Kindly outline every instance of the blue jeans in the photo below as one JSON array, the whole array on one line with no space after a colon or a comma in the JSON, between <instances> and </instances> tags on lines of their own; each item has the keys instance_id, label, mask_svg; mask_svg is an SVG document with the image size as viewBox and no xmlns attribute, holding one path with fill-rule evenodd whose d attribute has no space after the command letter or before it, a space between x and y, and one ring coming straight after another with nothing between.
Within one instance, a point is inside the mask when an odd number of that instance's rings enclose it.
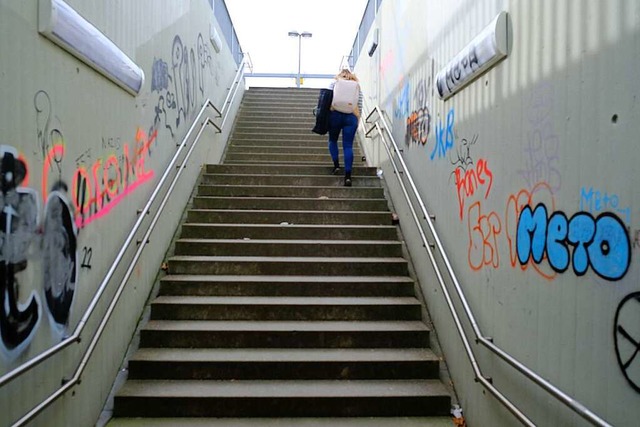
<instances>
[{"instance_id":1,"label":"blue jeans","mask_svg":"<svg viewBox=\"0 0 640 427\"><path fill-rule=\"evenodd\" d=\"M358 122L358 118L352 113L349 114L336 111L331 111L329 121L329 139L328 143L330 155L336 165L339 158L338 139L341 130L342 132L345 173L351 174L353 162L353 144Z\"/></svg>"}]
</instances>

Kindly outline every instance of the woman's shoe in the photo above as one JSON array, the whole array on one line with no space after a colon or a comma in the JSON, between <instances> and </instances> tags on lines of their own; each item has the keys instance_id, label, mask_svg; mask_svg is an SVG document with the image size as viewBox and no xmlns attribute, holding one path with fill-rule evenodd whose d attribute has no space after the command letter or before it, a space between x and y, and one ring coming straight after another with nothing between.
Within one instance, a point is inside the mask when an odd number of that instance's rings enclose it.
<instances>
[{"instance_id":1,"label":"woman's shoe","mask_svg":"<svg viewBox=\"0 0 640 427\"><path fill-rule=\"evenodd\" d=\"M346 177L344 181L344 186L346 187L350 187L352 186L352 182L351 178L347 177Z\"/></svg>"},{"instance_id":2,"label":"woman's shoe","mask_svg":"<svg viewBox=\"0 0 640 427\"><path fill-rule=\"evenodd\" d=\"M340 168L341 167L337 166L335 167L334 167L331 173L332 175L336 175L339 174L340 170Z\"/></svg>"}]
</instances>

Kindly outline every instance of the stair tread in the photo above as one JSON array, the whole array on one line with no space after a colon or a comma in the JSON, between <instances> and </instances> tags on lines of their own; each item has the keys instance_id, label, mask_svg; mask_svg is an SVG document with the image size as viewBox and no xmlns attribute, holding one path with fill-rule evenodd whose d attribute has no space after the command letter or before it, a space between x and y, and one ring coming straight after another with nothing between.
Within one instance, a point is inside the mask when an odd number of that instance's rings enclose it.
<instances>
[{"instance_id":1,"label":"stair tread","mask_svg":"<svg viewBox=\"0 0 640 427\"><path fill-rule=\"evenodd\" d=\"M150 319L140 326L140 346L130 358L130 377L116 394L114 413L125 417L112 420L113 426L141 425L326 427L449 426L450 391L437 377L441 358L428 348L430 328L420 317L421 302L414 294L415 281L408 275L408 259L401 255L397 225L393 224L383 183L375 169L358 160L364 152L354 143L353 187L343 187L343 174L333 175L325 137L311 133L315 120L310 113L317 103L319 89L305 90L306 98L287 99L286 94L301 95L304 89L247 90L229 139L223 164L206 166L181 226L181 237L174 241L176 255L169 257L158 295L150 304ZM204 253L228 255L187 255L202 245ZM261 245L274 246L269 257Z\"/></svg>"},{"instance_id":2,"label":"stair tread","mask_svg":"<svg viewBox=\"0 0 640 427\"><path fill-rule=\"evenodd\" d=\"M379 215L386 214L390 215L390 211L374 211L362 210L352 211L330 210L312 210L272 209L215 209L197 208L193 208L188 211L197 212L225 212L232 213L239 212L244 213L248 212L271 213L277 213L281 214L286 213L305 214L326 213L330 213L334 215L345 214L374 214Z\"/></svg>"},{"instance_id":3,"label":"stair tread","mask_svg":"<svg viewBox=\"0 0 640 427\"><path fill-rule=\"evenodd\" d=\"M185 320L150 320L142 329L161 331L165 330L234 331L268 331L272 332L293 331L307 331L311 332L320 331L353 331L357 332L366 331L429 331L428 327L421 321L245 321Z\"/></svg>"},{"instance_id":4,"label":"stair tread","mask_svg":"<svg viewBox=\"0 0 640 427\"><path fill-rule=\"evenodd\" d=\"M311 186L313 185L260 185L259 188L286 188L303 189L307 188L316 190L320 189L331 190L340 189L344 189L344 187L340 187L323 185ZM255 188L255 185L239 184L223 184L205 183L201 183L200 186L203 187L214 187L237 188ZM366 191L381 191L376 189L380 187L349 187L347 188L350 192L353 191L363 190ZM353 178L371 178L373 177L360 176L356 176ZM332 177L330 176L324 176L327 177Z\"/></svg>"},{"instance_id":5,"label":"stair tread","mask_svg":"<svg viewBox=\"0 0 640 427\"><path fill-rule=\"evenodd\" d=\"M391 228L395 229L397 227L393 225L385 225L373 224L369 225L349 224L289 224L285 225L277 224L247 224L225 223L214 223L192 222L183 224L187 226L194 226L227 227L249 228L253 227L258 228L268 227L277 228L281 228L285 226L288 228L320 228L333 229L337 228L352 229L368 229L373 228L377 229L382 228L391 229Z\"/></svg>"},{"instance_id":6,"label":"stair tread","mask_svg":"<svg viewBox=\"0 0 640 427\"><path fill-rule=\"evenodd\" d=\"M336 257L315 257L273 256L217 256L195 255L176 255L169 258L172 261L199 261L204 262L208 261L233 262L273 262L306 263L312 262L317 263L351 263L355 262L364 263L407 263L406 259L399 257L344 257L340 256Z\"/></svg>"},{"instance_id":7,"label":"stair tread","mask_svg":"<svg viewBox=\"0 0 640 427\"><path fill-rule=\"evenodd\" d=\"M334 282L359 283L363 282L370 283L386 283L390 282L401 283L413 283L413 279L407 276L322 276L268 275L196 275L180 274L182 275L166 275L160 280L167 281L182 281L186 282L197 281L237 282L258 281L268 283L274 282L299 283L330 283Z\"/></svg>"},{"instance_id":8,"label":"stair tread","mask_svg":"<svg viewBox=\"0 0 640 427\"><path fill-rule=\"evenodd\" d=\"M260 244L271 245L278 244L323 245L342 245L346 246L355 245L381 245L392 246L401 244L401 242L396 240L317 240L295 239L251 239L247 238L231 239L192 238L181 238L176 241L187 243L192 243L207 244L211 243L220 244L226 243L249 244Z\"/></svg>"},{"instance_id":9,"label":"stair tread","mask_svg":"<svg viewBox=\"0 0 640 427\"><path fill-rule=\"evenodd\" d=\"M330 178L336 175L321 174L317 174L313 175L309 174L281 174L273 175L275 174L255 173L220 173L207 172L203 173L203 177L220 176L240 176L263 177L270 177L287 178L285 177L294 178ZM362 175L354 174L353 178L364 179L381 180L377 175Z\"/></svg>"},{"instance_id":10,"label":"stair tread","mask_svg":"<svg viewBox=\"0 0 640 427\"><path fill-rule=\"evenodd\" d=\"M122 418L112 419L106 427L139 427L143 426L168 427L180 426L185 427L316 427L446 427L453 427L451 416L435 416L433 417L350 417L336 418L332 417L312 418L215 418L200 417L196 418Z\"/></svg>"},{"instance_id":11,"label":"stair tread","mask_svg":"<svg viewBox=\"0 0 640 427\"><path fill-rule=\"evenodd\" d=\"M373 201L374 202L386 201L385 197L375 198L353 198L335 197L321 196L319 197L290 197L285 199L288 201L314 201L318 202L335 201L341 201L358 203L369 202ZM221 196L197 195L196 199L215 200L245 200L274 201L282 201L283 197L265 196Z\"/></svg>"},{"instance_id":12,"label":"stair tread","mask_svg":"<svg viewBox=\"0 0 640 427\"><path fill-rule=\"evenodd\" d=\"M181 304L234 305L319 305L331 306L352 305L420 305L419 301L413 297L301 297L267 297L251 296L249 297L239 296L158 296L151 304Z\"/></svg>"},{"instance_id":13,"label":"stair tread","mask_svg":"<svg viewBox=\"0 0 640 427\"><path fill-rule=\"evenodd\" d=\"M347 348L336 349L326 348L244 348L240 349L228 348L200 348L196 349L172 348L140 348L130 360L143 361L192 362L307 362L329 362L334 361L343 362L348 361L371 362L400 361L429 361L438 360L437 356L429 349L413 348L394 349L360 348L351 349Z\"/></svg>"},{"instance_id":14,"label":"stair tread","mask_svg":"<svg viewBox=\"0 0 640 427\"><path fill-rule=\"evenodd\" d=\"M369 397L448 396L448 392L440 380L425 380L243 380L221 381L183 380L128 380L116 395L120 397L153 396L157 397L176 398L186 397L191 398L332 398Z\"/></svg>"}]
</instances>

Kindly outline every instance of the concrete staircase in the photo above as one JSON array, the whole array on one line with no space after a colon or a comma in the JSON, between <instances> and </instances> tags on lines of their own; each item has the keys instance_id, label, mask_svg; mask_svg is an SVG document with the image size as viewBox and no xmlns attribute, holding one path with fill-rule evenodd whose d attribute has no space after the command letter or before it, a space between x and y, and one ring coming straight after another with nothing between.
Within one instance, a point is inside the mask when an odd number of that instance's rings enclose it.
<instances>
[{"instance_id":1,"label":"concrete staircase","mask_svg":"<svg viewBox=\"0 0 640 427\"><path fill-rule=\"evenodd\" d=\"M115 396L113 425L328 426L450 426L450 395L438 378L439 360L429 348L429 330L421 319L421 305L414 295L414 284L375 168L362 167L360 152L356 150L353 187L343 187L343 177L331 175L332 165L324 137L310 133L318 90L258 88L246 92L223 164L207 166L169 262L168 274L161 281L158 297L152 302L150 320L141 328L140 347L128 363L128 380Z\"/></svg>"}]
</instances>

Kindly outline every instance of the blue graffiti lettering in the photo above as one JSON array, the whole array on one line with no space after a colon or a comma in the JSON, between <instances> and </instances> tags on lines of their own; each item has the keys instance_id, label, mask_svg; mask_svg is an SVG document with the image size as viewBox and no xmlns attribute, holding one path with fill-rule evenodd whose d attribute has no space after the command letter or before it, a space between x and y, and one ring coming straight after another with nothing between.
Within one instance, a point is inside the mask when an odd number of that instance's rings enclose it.
<instances>
[{"instance_id":1,"label":"blue graffiti lettering","mask_svg":"<svg viewBox=\"0 0 640 427\"><path fill-rule=\"evenodd\" d=\"M594 270L605 279L616 280L621 278L625 275L631 260L631 250L629 237L625 227L621 220L612 214L608 213L602 213L596 221L596 229L592 244L588 246L588 255Z\"/></svg>"},{"instance_id":2,"label":"blue graffiti lettering","mask_svg":"<svg viewBox=\"0 0 640 427\"><path fill-rule=\"evenodd\" d=\"M616 194L611 194L605 191L600 191L591 187L587 188L582 188L580 196L580 210L586 211L592 213L599 213L603 211L613 211L623 216L626 220L627 225L631 222L631 208L628 206L624 207L620 206L619 196Z\"/></svg>"},{"instance_id":3,"label":"blue graffiti lettering","mask_svg":"<svg viewBox=\"0 0 640 427\"><path fill-rule=\"evenodd\" d=\"M629 236L623 222L614 214L606 211L595 218L588 212L577 212L569 221L563 212L555 212L548 218L546 206L540 204L532 211L528 205L521 212L517 228L516 245L519 262L524 265L531 259L537 264L541 263L546 253L550 265L555 271L562 272L567 271L570 261L575 274L579 276L585 275L589 267L602 278L613 281L621 279L627 273L631 259L631 248ZM574 248L570 254L570 246Z\"/></svg>"},{"instance_id":4,"label":"blue graffiti lettering","mask_svg":"<svg viewBox=\"0 0 640 427\"><path fill-rule=\"evenodd\" d=\"M544 254L544 246L546 238L546 224L547 214L546 207L540 203L532 213L530 206L525 207L521 213L520 219L518 225L516 239L517 252L519 260L522 265L526 264L532 255L534 260L537 264L542 261Z\"/></svg>"},{"instance_id":5,"label":"blue graffiti lettering","mask_svg":"<svg viewBox=\"0 0 640 427\"><path fill-rule=\"evenodd\" d=\"M409 83L405 83L401 92L400 96L397 101L397 106L394 112L394 117L397 119L406 117L409 113L410 109L410 88Z\"/></svg>"},{"instance_id":6,"label":"blue graffiti lettering","mask_svg":"<svg viewBox=\"0 0 640 427\"><path fill-rule=\"evenodd\" d=\"M437 154L439 159L445 157L447 151L453 148L454 140L454 134L453 130L454 122L454 110L452 107L447 114L446 125L446 132L440 119L436 128L436 143L430 156L430 160L433 160Z\"/></svg>"},{"instance_id":7,"label":"blue graffiti lettering","mask_svg":"<svg viewBox=\"0 0 640 427\"><path fill-rule=\"evenodd\" d=\"M549 255L549 261L553 269L560 272L565 271L569 265L570 255L568 246L566 242L568 231L568 224L566 216L560 212L556 212L550 217L547 229L547 251Z\"/></svg>"}]
</instances>

